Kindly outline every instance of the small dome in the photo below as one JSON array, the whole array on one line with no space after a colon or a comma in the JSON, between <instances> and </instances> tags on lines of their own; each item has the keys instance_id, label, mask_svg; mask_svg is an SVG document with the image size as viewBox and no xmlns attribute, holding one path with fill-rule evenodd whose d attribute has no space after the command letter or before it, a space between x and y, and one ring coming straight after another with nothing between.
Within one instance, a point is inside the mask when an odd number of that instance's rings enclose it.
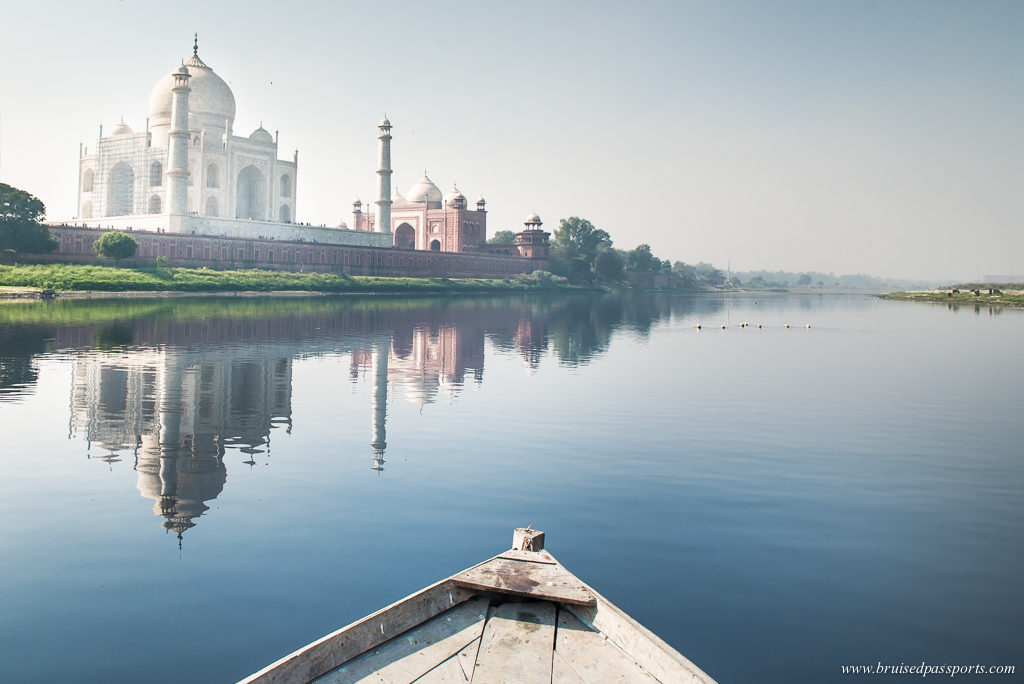
<instances>
[{"instance_id":1,"label":"small dome","mask_svg":"<svg viewBox=\"0 0 1024 684\"><path fill-rule=\"evenodd\" d=\"M122 120L114 127L111 133L112 136L126 135L130 135L134 133L132 129Z\"/></svg>"},{"instance_id":2,"label":"small dome","mask_svg":"<svg viewBox=\"0 0 1024 684\"><path fill-rule=\"evenodd\" d=\"M392 204L402 204L407 203L406 198L402 196L400 192L396 188L392 194Z\"/></svg>"},{"instance_id":3,"label":"small dome","mask_svg":"<svg viewBox=\"0 0 1024 684\"><path fill-rule=\"evenodd\" d=\"M343 220L341 221L340 221L336 227L338 229L345 230L349 229L347 223Z\"/></svg>"},{"instance_id":4,"label":"small dome","mask_svg":"<svg viewBox=\"0 0 1024 684\"><path fill-rule=\"evenodd\" d=\"M528 224L534 224L538 225L543 224L539 216L536 212L533 212L526 218L525 223Z\"/></svg>"},{"instance_id":5,"label":"small dome","mask_svg":"<svg viewBox=\"0 0 1024 684\"><path fill-rule=\"evenodd\" d=\"M378 127L386 127L390 128L392 126L390 121L385 117L385 118L380 121L378 125Z\"/></svg>"},{"instance_id":6,"label":"small dome","mask_svg":"<svg viewBox=\"0 0 1024 684\"><path fill-rule=\"evenodd\" d=\"M442 191L425 175L416 185L414 185L407 194L407 198L408 202L435 202L440 203L443 198Z\"/></svg>"},{"instance_id":7,"label":"small dome","mask_svg":"<svg viewBox=\"0 0 1024 684\"><path fill-rule=\"evenodd\" d=\"M487 204L483 196L481 194L476 201L476 204L481 205Z\"/></svg>"},{"instance_id":8,"label":"small dome","mask_svg":"<svg viewBox=\"0 0 1024 684\"><path fill-rule=\"evenodd\" d=\"M261 126L260 126L250 134L249 139L255 142L264 143L273 143L273 136Z\"/></svg>"},{"instance_id":9,"label":"small dome","mask_svg":"<svg viewBox=\"0 0 1024 684\"><path fill-rule=\"evenodd\" d=\"M465 196L459 191L457 187L453 187L446 198L449 203L454 203L458 201L465 202L466 200Z\"/></svg>"}]
</instances>

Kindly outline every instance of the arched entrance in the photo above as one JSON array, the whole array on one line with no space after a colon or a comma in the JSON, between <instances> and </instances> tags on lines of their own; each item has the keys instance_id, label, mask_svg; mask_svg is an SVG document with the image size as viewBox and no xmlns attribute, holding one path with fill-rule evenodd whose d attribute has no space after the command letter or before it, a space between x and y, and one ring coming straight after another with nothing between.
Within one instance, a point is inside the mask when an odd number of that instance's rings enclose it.
<instances>
[{"instance_id":1,"label":"arched entrance","mask_svg":"<svg viewBox=\"0 0 1024 684\"><path fill-rule=\"evenodd\" d=\"M286 203L280 207L279 214L279 218L280 222L285 223L291 223L291 215L290 208Z\"/></svg>"},{"instance_id":2,"label":"arched entrance","mask_svg":"<svg viewBox=\"0 0 1024 684\"><path fill-rule=\"evenodd\" d=\"M430 250L433 251L437 252L441 251L441 246L439 241L435 239L435 240L431 241L430 246Z\"/></svg>"},{"instance_id":3,"label":"arched entrance","mask_svg":"<svg viewBox=\"0 0 1024 684\"><path fill-rule=\"evenodd\" d=\"M415 249L415 232L412 226L407 223L403 223L395 230L394 247L402 249Z\"/></svg>"},{"instance_id":4,"label":"arched entrance","mask_svg":"<svg viewBox=\"0 0 1024 684\"><path fill-rule=\"evenodd\" d=\"M111 170L109 176L107 198L107 216L116 216L129 215L133 213L134 175L132 167L124 161L115 165Z\"/></svg>"},{"instance_id":5,"label":"arched entrance","mask_svg":"<svg viewBox=\"0 0 1024 684\"><path fill-rule=\"evenodd\" d=\"M252 164L243 169L239 175L236 188L237 204L236 217L242 219L265 220L264 194L265 182L264 175Z\"/></svg>"}]
</instances>

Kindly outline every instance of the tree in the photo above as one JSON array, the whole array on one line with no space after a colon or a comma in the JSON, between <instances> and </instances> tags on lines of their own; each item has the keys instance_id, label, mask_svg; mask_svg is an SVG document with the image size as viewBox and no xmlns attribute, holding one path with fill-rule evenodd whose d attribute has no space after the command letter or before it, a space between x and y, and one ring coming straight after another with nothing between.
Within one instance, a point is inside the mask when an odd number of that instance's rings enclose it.
<instances>
[{"instance_id":1,"label":"tree","mask_svg":"<svg viewBox=\"0 0 1024 684\"><path fill-rule=\"evenodd\" d=\"M94 242L93 246L96 252L102 257L114 259L117 266L121 259L129 258L135 255L138 246L136 240L125 233L113 231L104 234Z\"/></svg>"},{"instance_id":2,"label":"tree","mask_svg":"<svg viewBox=\"0 0 1024 684\"><path fill-rule=\"evenodd\" d=\"M624 263L617 250L613 249L604 249L599 251L594 261L594 269L597 274L605 278L613 280L619 280L622 275Z\"/></svg>"},{"instance_id":3,"label":"tree","mask_svg":"<svg viewBox=\"0 0 1024 684\"><path fill-rule=\"evenodd\" d=\"M595 228L589 221L576 217L571 217L567 219L561 219L558 227L554 233L554 244L562 250L564 256L569 260L582 259L588 266L592 265L600 247L608 248L612 246L612 240L606 231Z\"/></svg>"},{"instance_id":4,"label":"tree","mask_svg":"<svg viewBox=\"0 0 1024 684\"><path fill-rule=\"evenodd\" d=\"M493 236L487 240L487 244L514 244L516 239L516 233L510 230L501 230L495 232Z\"/></svg>"},{"instance_id":5,"label":"tree","mask_svg":"<svg viewBox=\"0 0 1024 684\"><path fill-rule=\"evenodd\" d=\"M627 254L626 268L630 271L639 273L656 272L660 270L661 266L661 261L652 254L649 244L641 244Z\"/></svg>"},{"instance_id":6,"label":"tree","mask_svg":"<svg viewBox=\"0 0 1024 684\"><path fill-rule=\"evenodd\" d=\"M809 274L805 273L800 275L796 282L796 286L810 286L812 282L812 278Z\"/></svg>"},{"instance_id":7,"label":"tree","mask_svg":"<svg viewBox=\"0 0 1024 684\"><path fill-rule=\"evenodd\" d=\"M0 182L0 250L7 250L24 253L47 253L56 249L60 242L50 235L46 226L39 222L45 215L45 206L39 199L24 191Z\"/></svg>"}]
</instances>

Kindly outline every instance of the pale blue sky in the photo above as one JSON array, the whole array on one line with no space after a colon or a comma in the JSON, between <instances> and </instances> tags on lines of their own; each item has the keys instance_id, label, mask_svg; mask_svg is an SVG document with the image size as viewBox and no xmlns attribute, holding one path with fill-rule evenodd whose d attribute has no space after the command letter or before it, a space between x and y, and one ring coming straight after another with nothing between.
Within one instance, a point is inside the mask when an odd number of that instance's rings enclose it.
<instances>
[{"instance_id":1,"label":"pale blue sky","mask_svg":"<svg viewBox=\"0 0 1024 684\"><path fill-rule=\"evenodd\" d=\"M200 32L200 56L230 84L237 100L236 134L246 135L259 124L281 132L281 157L300 149L297 219L317 223L350 222L352 198L374 199L377 121L386 112L395 125L393 155L396 185L404 193L426 169L445 192L456 182L471 201L483 192L490 208L489 231L515 228L534 209L552 230L560 217L579 215L610 232L619 248L648 242L659 257L742 268L804 269L898 277L969 279L988 273L1024 274L1024 3L1015 1L767 2L344 2L102 2L5 3L0 39L4 65L0 180L33 192L47 204L50 218L70 218L75 208L78 143L94 146L99 123L144 126L150 88L191 52L192 32Z\"/></svg>"}]
</instances>

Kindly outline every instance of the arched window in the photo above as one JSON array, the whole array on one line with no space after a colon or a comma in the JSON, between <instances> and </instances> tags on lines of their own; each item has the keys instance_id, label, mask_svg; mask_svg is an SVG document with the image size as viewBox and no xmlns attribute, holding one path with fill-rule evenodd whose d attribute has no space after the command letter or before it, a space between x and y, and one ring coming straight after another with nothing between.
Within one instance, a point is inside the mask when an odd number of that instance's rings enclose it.
<instances>
[{"instance_id":1,"label":"arched window","mask_svg":"<svg viewBox=\"0 0 1024 684\"><path fill-rule=\"evenodd\" d=\"M279 213L279 218L280 222L285 223L291 223L291 215L290 208L287 204L283 204L280 208Z\"/></svg>"},{"instance_id":2,"label":"arched window","mask_svg":"<svg viewBox=\"0 0 1024 684\"><path fill-rule=\"evenodd\" d=\"M106 216L112 216L128 215L133 213L134 187L134 172L130 165L124 162L120 162L111 169L108 180L107 193L107 201Z\"/></svg>"},{"instance_id":3,"label":"arched window","mask_svg":"<svg viewBox=\"0 0 1024 684\"><path fill-rule=\"evenodd\" d=\"M160 162L156 161L150 165L150 177L149 182L151 187L157 187L162 186L162 180L163 176L162 165Z\"/></svg>"},{"instance_id":4,"label":"arched window","mask_svg":"<svg viewBox=\"0 0 1024 684\"><path fill-rule=\"evenodd\" d=\"M206 202L206 210L205 215L211 217L216 217L219 215L218 208L218 201L216 197L210 195Z\"/></svg>"},{"instance_id":5,"label":"arched window","mask_svg":"<svg viewBox=\"0 0 1024 684\"><path fill-rule=\"evenodd\" d=\"M150 214L159 214L161 210L161 200L158 195L154 195L149 199L148 212Z\"/></svg>"},{"instance_id":6,"label":"arched window","mask_svg":"<svg viewBox=\"0 0 1024 684\"><path fill-rule=\"evenodd\" d=\"M291 176L288 174L283 174L280 179L280 193L282 197L292 197L292 191Z\"/></svg>"},{"instance_id":7,"label":"arched window","mask_svg":"<svg viewBox=\"0 0 1024 684\"><path fill-rule=\"evenodd\" d=\"M219 167L214 163L208 164L206 180L206 187L215 189L220 187L219 178Z\"/></svg>"},{"instance_id":8,"label":"arched window","mask_svg":"<svg viewBox=\"0 0 1024 684\"><path fill-rule=\"evenodd\" d=\"M83 175L82 188L82 192L92 192L94 184L94 171L90 168L85 171Z\"/></svg>"},{"instance_id":9,"label":"arched window","mask_svg":"<svg viewBox=\"0 0 1024 684\"><path fill-rule=\"evenodd\" d=\"M238 177L236 189L237 202L236 207L236 217L241 219L266 220L266 213L264 195L266 184L264 176L260 170L253 165L249 165L242 170Z\"/></svg>"},{"instance_id":10,"label":"arched window","mask_svg":"<svg viewBox=\"0 0 1024 684\"><path fill-rule=\"evenodd\" d=\"M430 246L430 250L433 251L438 252L441 250L441 246L439 241L435 239L435 240L431 241Z\"/></svg>"},{"instance_id":11,"label":"arched window","mask_svg":"<svg viewBox=\"0 0 1024 684\"><path fill-rule=\"evenodd\" d=\"M394 244L396 248L405 249L415 249L415 232L412 226L407 223L403 223L395 230L394 237L395 242Z\"/></svg>"},{"instance_id":12,"label":"arched window","mask_svg":"<svg viewBox=\"0 0 1024 684\"><path fill-rule=\"evenodd\" d=\"M81 218L86 219L92 218L92 203L89 199L83 202L81 210Z\"/></svg>"}]
</instances>

